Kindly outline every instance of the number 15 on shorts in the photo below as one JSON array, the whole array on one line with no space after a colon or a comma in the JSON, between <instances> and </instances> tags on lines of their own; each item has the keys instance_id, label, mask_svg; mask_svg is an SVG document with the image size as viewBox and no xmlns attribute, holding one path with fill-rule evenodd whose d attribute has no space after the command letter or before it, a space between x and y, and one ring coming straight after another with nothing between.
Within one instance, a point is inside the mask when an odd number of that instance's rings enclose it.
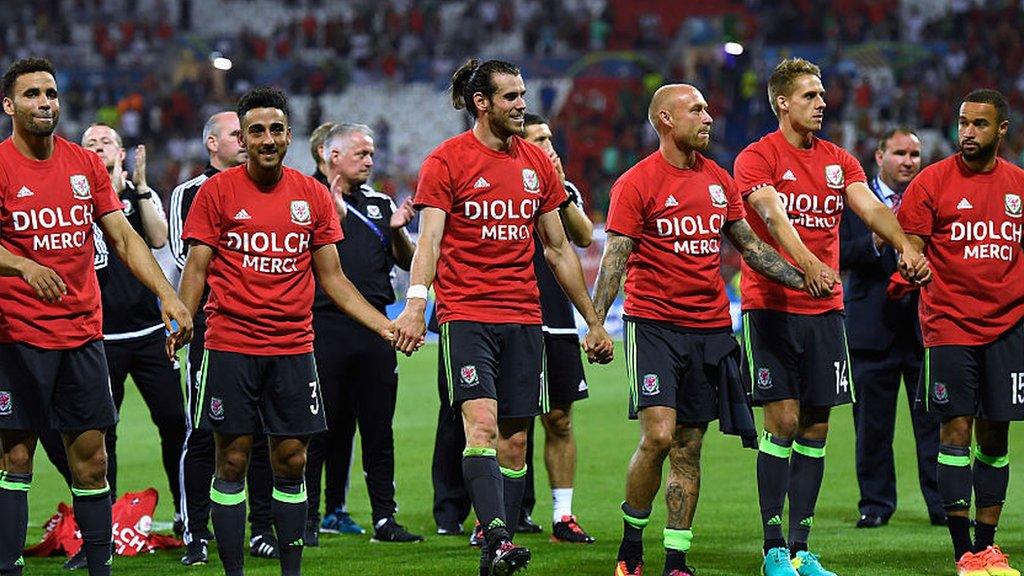
<instances>
[{"instance_id":1,"label":"number 15 on shorts","mask_svg":"<svg viewBox=\"0 0 1024 576\"><path fill-rule=\"evenodd\" d=\"M1019 405L1024 404L1024 372L1012 372L1010 373L1012 383L1011 392L1011 403L1014 405Z\"/></svg>"}]
</instances>

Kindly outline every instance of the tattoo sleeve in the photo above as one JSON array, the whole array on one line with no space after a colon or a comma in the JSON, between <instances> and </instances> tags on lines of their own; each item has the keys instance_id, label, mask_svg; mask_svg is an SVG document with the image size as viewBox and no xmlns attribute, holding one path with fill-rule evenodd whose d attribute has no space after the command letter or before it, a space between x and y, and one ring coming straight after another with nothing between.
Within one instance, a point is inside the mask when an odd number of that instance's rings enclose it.
<instances>
[{"instance_id":1,"label":"tattoo sleeve","mask_svg":"<svg viewBox=\"0 0 1024 576\"><path fill-rule=\"evenodd\" d=\"M637 245L632 238L612 233L608 233L601 264L595 285L595 291L593 301L599 319L603 322L610 306L619 292L627 258Z\"/></svg>"},{"instance_id":2,"label":"tattoo sleeve","mask_svg":"<svg viewBox=\"0 0 1024 576\"><path fill-rule=\"evenodd\" d=\"M805 285L802 272L787 261L774 249L757 237L746 221L742 219L726 223L724 232L732 243L739 251L744 261L754 269L774 281L795 289L803 289Z\"/></svg>"}]
</instances>

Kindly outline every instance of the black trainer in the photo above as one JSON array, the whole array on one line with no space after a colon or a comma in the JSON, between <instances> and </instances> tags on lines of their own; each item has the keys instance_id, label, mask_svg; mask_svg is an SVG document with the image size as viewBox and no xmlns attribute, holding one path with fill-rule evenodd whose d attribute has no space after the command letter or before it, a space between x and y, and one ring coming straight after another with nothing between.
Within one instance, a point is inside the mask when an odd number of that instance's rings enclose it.
<instances>
[{"instance_id":1,"label":"black trainer","mask_svg":"<svg viewBox=\"0 0 1024 576\"><path fill-rule=\"evenodd\" d=\"M509 540L502 540L499 544L497 549L493 554L493 560L491 561L490 576L508 576L527 566L531 558L531 552L526 548L515 544Z\"/></svg>"},{"instance_id":2,"label":"black trainer","mask_svg":"<svg viewBox=\"0 0 1024 576\"><path fill-rule=\"evenodd\" d=\"M84 543L83 545L76 554L67 560L63 566L63 569L68 570L76 570L83 569L88 567L88 563ZM111 558L116 554L116 545L111 541Z\"/></svg>"},{"instance_id":3,"label":"black trainer","mask_svg":"<svg viewBox=\"0 0 1024 576\"><path fill-rule=\"evenodd\" d=\"M200 565L204 565L208 563L208 542L204 539L193 539L190 543L186 545L186 551L180 560L183 565L187 566Z\"/></svg>"},{"instance_id":4,"label":"black trainer","mask_svg":"<svg viewBox=\"0 0 1024 576\"><path fill-rule=\"evenodd\" d=\"M374 534L370 541L375 542L395 542L399 543L418 542L425 540L422 536L408 532L403 526L397 523L393 517L390 517L378 522L374 529Z\"/></svg>"},{"instance_id":5,"label":"black trainer","mask_svg":"<svg viewBox=\"0 0 1024 576\"><path fill-rule=\"evenodd\" d=\"M519 519L516 528L516 533L531 534L542 533L543 529L542 526L534 522L529 514L522 514Z\"/></svg>"},{"instance_id":6,"label":"black trainer","mask_svg":"<svg viewBox=\"0 0 1024 576\"><path fill-rule=\"evenodd\" d=\"M563 516L560 521L555 523L552 528L551 541L557 543L561 542L568 543L577 543L590 544L595 542L595 538L586 533L579 524L574 514L573 516Z\"/></svg>"},{"instance_id":7,"label":"black trainer","mask_svg":"<svg viewBox=\"0 0 1024 576\"><path fill-rule=\"evenodd\" d=\"M278 542L274 533L269 533L258 534L251 537L249 542L250 548L250 555L254 557L271 559L275 559L279 558Z\"/></svg>"}]
</instances>

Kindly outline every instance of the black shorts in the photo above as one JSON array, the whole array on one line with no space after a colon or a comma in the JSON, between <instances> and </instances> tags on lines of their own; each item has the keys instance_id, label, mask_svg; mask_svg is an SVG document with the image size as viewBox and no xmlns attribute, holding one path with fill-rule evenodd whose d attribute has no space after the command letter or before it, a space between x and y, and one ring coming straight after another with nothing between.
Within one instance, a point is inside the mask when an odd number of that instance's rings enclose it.
<instances>
[{"instance_id":1,"label":"black shorts","mask_svg":"<svg viewBox=\"0 0 1024 576\"><path fill-rule=\"evenodd\" d=\"M496 398L498 405L498 418L528 418L538 415L547 404L547 398L543 367L544 343L540 325L494 324L465 321L449 321L441 325L441 352L448 383L448 400L455 407L466 401L481 398Z\"/></svg>"},{"instance_id":2,"label":"black shorts","mask_svg":"<svg viewBox=\"0 0 1024 576\"><path fill-rule=\"evenodd\" d=\"M711 422L718 418L718 407L720 372L723 360L737 349L738 344L728 330L697 331L671 327L657 323L629 318L624 320L624 325L627 377L630 385L628 414L630 419L637 419L641 410L652 405L675 408L677 424L697 424Z\"/></svg>"},{"instance_id":3,"label":"black shorts","mask_svg":"<svg viewBox=\"0 0 1024 576\"><path fill-rule=\"evenodd\" d=\"M752 310L743 314L744 363L745 377L749 383L755 405L786 399L798 399L801 405L823 407L835 406L855 401L855 389L850 367L843 313L837 310L817 315L804 315L768 310Z\"/></svg>"},{"instance_id":4,"label":"black shorts","mask_svg":"<svg viewBox=\"0 0 1024 576\"><path fill-rule=\"evenodd\" d=\"M112 396L108 370L102 341L94 341L69 350L48 350L21 343L0 344L0 429L41 431L47 429L66 431L105 429L116 423L118 419Z\"/></svg>"},{"instance_id":5,"label":"black shorts","mask_svg":"<svg viewBox=\"0 0 1024 576\"><path fill-rule=\"evenodd\" d=\"M977 346L937 346L926 348L917 399L925 403L927 411L946 417L974 416L993 421L1024 421L1024 320L991 343Z\"/></svg>"},{"instance_id":6,"label":"black shorts","mask_svg":"<svg viewBox=\"0 0 1024 576\"><path fill-rule=\"evenodd\" d=\"M307 436L327 429L313 353L275 356L259 356L206 349L200 375L197 413L192 415L200 428L227 435L248 435L264 432L269 435L291 437Z\"/></svg>"},{"instance_id":7,"label":"black shorts","mask_svg":"<svg viewBox=\"0 0 1024 576\"><path fill-rule=\"evenodd\" d=\"M578 336L552 335L544 333L543 337L545 350L545 375L544 380L547 385L549 405L542 407L545 413L549 411L551 407L567 407L576 401L588 398L588 387L581 358L581 348Z\"/></svg>"}]
</instances>

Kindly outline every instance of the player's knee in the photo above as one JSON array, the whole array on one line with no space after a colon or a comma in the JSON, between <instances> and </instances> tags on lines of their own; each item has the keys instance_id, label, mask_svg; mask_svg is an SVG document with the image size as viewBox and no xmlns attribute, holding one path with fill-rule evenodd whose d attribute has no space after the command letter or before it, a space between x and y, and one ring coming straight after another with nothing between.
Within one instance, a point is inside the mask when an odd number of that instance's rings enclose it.
<instances>
[{"instance_id":1,"label":"player's knee","mask_svg":"<svg viewBox=\"0 0 1024 576\"><path fill-rule=\"evenodd\" d=\"M561 439L568 439L572 433L572 422L569 413L561 410L553 410L543 416L543 422L546 433L549 437L555 437Z\"/></svg>"},{"instance_id":2,"label":"player's knee","mask_svg":"<svg viewBox=\"0 0 1024 576\"><path fill-rule=\"evenodd\" d=\"M777 415L770 421L766 423L765 428L776 438L784 440L791 440L795 438L799 425L799 420L796 414L787 414L783 415Z\"/></svg>"},{"instance_id":3,"label":"player's knee","mask_svg":"<svg viewBox=\"0 0 1024 576\"><path fill-rule=\"evenodd\" d=\"M501 453L498 459L503 463L515 469L521 469L526 461L526 454L527 444L525 435L515 435L508 439L504 440L500 443Z\"/></svg>"},{"instance_id":4,"label":"player's knee","mask_svg":"<svg viewBox=\"0 0 1024 576\"><path fill-rule=\"evenodd\" d=\"M970 419L966 418L958 417L945 420L941 423L940 434L940 443L955 446L967 446L971 445L972 428Z\"/></svg>"},{"instance_id":5,"label":"player's knee","mask_svg":"<svg viewBox=\"0 0 1024 576\"><path fill-rule=\"evenodd\" d=\"M217 476L224 480L232 482L240 482L244 480L248 462L248 456L244 452L238 451L227 451L218 455L217 462Z\"/></svg>"},{"instance_id":6,"label":"player's knee","mask_svg":"<svg viewBox=\"0 0 1024 576\"><path fill-rule=\"evenodd\" d=\"M678 456L690 461L694 461L699 460L702 447L702 435L694 432L680 434L673 446L673 450Z\"/></svg>"},{"instance_id":7,"label":"player's knee","mask_svg":"<svg viewBox=\"0 0 1024 576\"><path fill-rule=\"evenodd\" d=\"M72 457L69 453L69 465L75 486L85 489L97 489L102 488L106 485L107 465L107 456L105 450L99 449L83 457Z\"/></svg>"},{"instance_id":8,"label":"player's knee","mask_svg":"<svg viewBox=\"0 0 1024 576\"><path fill-rule=\"evenodd\" d=\"M16 445L5 451L3 461L3 469L9 473L26 474L32 472L32 453L26 446L20 445Z\"/></svg>"},{"instance_id":9,"label":"player's knee","mask_svg":"<svg viewBox=\"0 0 1024 576\"><path fill-rule=\"evenodd\" d=\"M672 446L673 440L672 430L669 428L656 427L649 430L645 431L640 446L642 450L652 455L662 456L666 455Z\"/></svg>"}]
</instances>

